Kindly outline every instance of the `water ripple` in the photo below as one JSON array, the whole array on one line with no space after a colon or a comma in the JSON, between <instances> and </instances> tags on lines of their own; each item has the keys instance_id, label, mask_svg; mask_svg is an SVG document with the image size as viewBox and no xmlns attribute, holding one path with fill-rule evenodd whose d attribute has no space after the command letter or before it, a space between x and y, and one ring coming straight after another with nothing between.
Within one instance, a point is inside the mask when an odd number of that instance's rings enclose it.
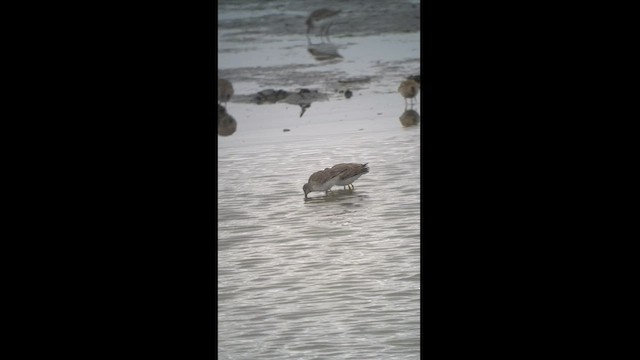
<instances>
[{"instance_id":1,"label":"water ripple","mask_svg":"<svg viewBox=\"0 0 640 360\"><path fill-rule=\"evenodd\" d=\"M338 133L329 137L300 139L284 142L267 139L257 144L241 143L219 149L218 180L218 352L220 359L418 359L420 344L420 183L419 128L403 129L396 118L389 118L390 126L383 122L367 123L368 133ZM311 198L305 199L301 188L311 173L340 162L369 162L370 172L354 182L355 190L347 190L337 187L327 196L323 193L311 193ZM251 121L234 114L241 126L233 136L240 137ZM294 139L295 130L286 135Z\"/></svg>"}]
</instances>

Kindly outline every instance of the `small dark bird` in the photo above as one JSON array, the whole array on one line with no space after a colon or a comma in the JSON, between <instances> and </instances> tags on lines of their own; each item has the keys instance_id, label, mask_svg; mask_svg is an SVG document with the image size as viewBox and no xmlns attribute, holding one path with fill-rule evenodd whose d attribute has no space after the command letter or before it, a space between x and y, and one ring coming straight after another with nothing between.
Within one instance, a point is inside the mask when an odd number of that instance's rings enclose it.
<instances>
[{"instance_id":1,"label":"small dark bird","mask_svg":"<svg viewBox=\"0 0 640 360\"><path fill-rule=\"evenodd\" d=\"M299 90L298 93L300 96L300 97L304 98L305 96L305 94L310 94L311 92L311 90L304 88L303 88Z\"/></svg>"},{"instance_id":2,"label":"small dark bird","mask_svg":"<svg viewBox=\"0 0 640 360\"><path fill-rule=\"evenodd\" d=\"M302 103L298 105L302 108L301 109L300 117L302 117L305 112L311 105L310 103Z\"/></svg>"}]
</instances>

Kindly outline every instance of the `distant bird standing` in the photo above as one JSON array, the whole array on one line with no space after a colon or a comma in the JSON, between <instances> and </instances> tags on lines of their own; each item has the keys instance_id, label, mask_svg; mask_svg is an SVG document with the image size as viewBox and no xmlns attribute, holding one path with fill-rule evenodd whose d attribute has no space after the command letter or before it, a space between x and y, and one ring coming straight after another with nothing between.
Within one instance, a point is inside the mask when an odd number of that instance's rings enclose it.
<instances>
[{"instance_id":1,"label":"distant bird standing","mask_svg":"<svg viewBox=\"0 0 640 360\"><path fill-rule=\"evenodd\" d=\"M398 91L405 99L405 106L407 103L407 99L410 99L410 103L413 104L414 98L418 93L420 88L420 84L413 80L409 79L402 82L399 87Z\"/></svg>"},{"instance_id":2,"label":"distant bird standing","mask_svg":"<svg viewBox=\"0 0 640 360\"><path fill-rule=\"evenodd\" d=\"M218 100L220 103L224 103L226 108L227 103L234 93L234 90L232 85L228 80L219 78L218 81Z\"/></svg>"},{"instance_id":3,"label":"distant bird standing","mask_svg":"<svg viewBox=\"0 0 640 360\"><path fill-rule=\"evenodd\" d=\"M334 19L333 17L340 13L341 10L334 11L329 9L324 8L313 11L309 16L306 21L307 29L307 38L309 37L309 33L311 29L316 28L320 28L320 37L322 38L323 34L329 41L329 32L330 28L333 23Z\"/></svg>"},{"instance_id":4,"label":"distant bird standing","mask_svg":"<svg viewBox=\"0 0 640 360\"><path fill-rule=\"evenodd\" d=\"M347 172L348 168L332 169L327 168L327 169L315 172L309 178L308 182L303 185L303 191L305 195L305 198L307 198L307 194L314 191L325 191L327 194L333 185L334 186L339 179L342 174Z\"/></svg>"},{"instance_id":5,"label":"distant bird standing","mask_svg":"<svg viewBox=\"0 0 640 360\"><path fill-rule=\"evenodd\" d=\"M368 163L363 164L351 163L342 163L334 165L331 169L339 170L346 169L347 171L341 175L340 175L338 180L335 185L344 187L349 186L351 190L355 188L352 183L356 180L361 176L369 172L367 165Z\"/></svg>"},{"instance_id":6,"label":"distant bird standing","mask_svg":"<svg viewBox=\"0 0 640 360\"><path fill-rule=\"evenodd\" d=\"M308 98L312 92L309 89L303 88L298 91L297 95L298 95L300 100L299 101L298 105L300 106L301 110L300 117L302 117L306 110L311 107L311 103L312 102L308 101ZM317 90L314 92L317 93Z\"/></svg>"},{"instance_id":7,"label":"distant bird standing","mask_svg":"<svg viewBox=\"0 0 640 360\"><path fill-rule=\"evenodd\" d=\"M300 103L299 105L301 109L301 112L299 117L302 117L305 112L309 107L310 109L311 103Z\"/></svg>"}]
</instances>

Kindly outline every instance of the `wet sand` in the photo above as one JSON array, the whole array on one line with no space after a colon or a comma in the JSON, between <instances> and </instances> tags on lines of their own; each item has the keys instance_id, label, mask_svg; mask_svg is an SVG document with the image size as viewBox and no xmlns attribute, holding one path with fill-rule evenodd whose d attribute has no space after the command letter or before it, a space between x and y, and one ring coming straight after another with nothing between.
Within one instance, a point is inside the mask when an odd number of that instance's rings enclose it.
<instances>
[{"instance_id":1,"label":"wet sand","mask_svg":"<svg viewBox=\"0 0 640 360\"><path fill-rule=\"evenodd\" d=\"M219 5L218 57L219 61L218 76L232 81L237 95L232 101L251 102L249 97L264 89L284 90L293 92L301 88L317 89L329 95L340 95L348 89L390 93L396 92L398 84L408 76L420 74L420 40L419 3L379 1L295 1L247 2L221 1ZM331 44L342 58L319 61L310 54L305 22L310 10L321 7L342 9L331 28ZM312 35L310 39L313 46L324 45L319 37Z\"/></svg>"},{"instance_id":2,"label":"wet sand","mask_svg":"<svg viewBox=\"0 0 640 360\"><path fill-rule=\"evenodd\" d=\"M411 33L420 31L420 1L361 0L291 1L246 1L224 0L218 2L218 30L233 31L227 38L235 42L251 42L260 41L264 35L284 36L294 34L304 34L306 30L305 20L311 11L322 8L341 10L341 14L332 27L331 35L340 38L377 35L388 33Z\"/></svg>"}]
</instances>

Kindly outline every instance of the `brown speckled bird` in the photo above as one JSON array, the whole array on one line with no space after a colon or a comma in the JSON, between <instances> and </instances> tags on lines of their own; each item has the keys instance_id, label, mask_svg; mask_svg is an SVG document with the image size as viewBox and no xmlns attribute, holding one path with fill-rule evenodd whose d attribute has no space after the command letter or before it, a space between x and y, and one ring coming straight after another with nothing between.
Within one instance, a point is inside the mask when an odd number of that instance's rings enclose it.
<instances>
[{"instance_id":1,"label":"brown speckled bird","mask_svg":"<svg viewBox=\"0 0 640 360\"><path fill-rule=\"evenodd\" d=\"M407 99L410 99L410 103L413 104L414 98L418 93L420 88L420 84L413 80L405 80L399 85L398 91L405 99L405 106L407 103Z\"/></svg>"},{"instance_id":2,"label":"brown speckled bird","mask_svg":"<svg viewBox=\"0 0 640 360\"><path fill-rule=\"evenodd\" d=\"M315 172L309 178L308 182L303 185L303 191L305 195L305 198L307 198L307 194L314 191L325 191L327 194L333 185L334 186L339 179L342 174L347 172L349 170L346 168L341 168L337 169L327 168L327 169Z\"/></svg>"},{"instance_id":3,"label":"brown speckled bird","mask_svg":"<svg viewBox=\"0 0 640 360\"><path fill-rule=\"evenodd\" d=\"M218 81L218 99L219 103L224 103L226 108L226 105L229 100L233 95L234 94L234 90L232 85L228 80L219 78Z\"/></svg>"},{"instance_id":4,"label":"brown speckled bird","mask_svg":"<svg viewBox=\"0 0 640 360\"><path fill-rule=\"evenodd\" d=\"M354 189L353 182L363 175L369 172L367 165L367 163L363 164L353 163L341 163L333 166L332 169L338 170L343 169L347 169L347 171L341 175L340 174L338 181L334 184L337 186L349 187L350 189Z\"/></svg>"}]
</instances>

